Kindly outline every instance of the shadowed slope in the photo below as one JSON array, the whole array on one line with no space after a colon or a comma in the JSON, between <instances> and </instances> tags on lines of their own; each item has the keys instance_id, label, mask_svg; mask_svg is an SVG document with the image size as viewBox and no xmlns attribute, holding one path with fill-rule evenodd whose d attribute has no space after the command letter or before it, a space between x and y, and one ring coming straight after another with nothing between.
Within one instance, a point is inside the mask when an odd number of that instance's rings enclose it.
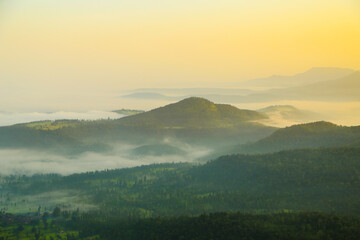
<instances>
[{"instance_id":1,"label":"shadowed slope","mask_svg":"<svg viewBox=\"0 0 360 240\"><path fill-rule=\"evenodd\" d=\"M247 153L259 153L274 152L282 150L305 148L330 147L333 146L357 146L360 142L360 126L346 127L333 124L329 122L320 121L312 123L295 125L278 130L268 137L265 138L254 143L241 146L238 152Z\"/></svg>"}]
</instances>

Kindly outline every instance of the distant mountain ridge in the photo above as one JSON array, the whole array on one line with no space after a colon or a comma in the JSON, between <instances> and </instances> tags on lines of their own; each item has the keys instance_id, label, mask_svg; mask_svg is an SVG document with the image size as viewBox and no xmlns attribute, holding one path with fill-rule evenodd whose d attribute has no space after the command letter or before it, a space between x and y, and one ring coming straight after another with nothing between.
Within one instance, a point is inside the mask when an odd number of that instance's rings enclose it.
<instances>
[{"instance_id":1,"label":"distant mountain ridge","mask_svg":"<svg viewBox=\"0 0 360 240\"><path fill-rule=\"evenodd\" d=\"M345 77L355 72L354 70L345 68L325 67L314 67L302 73L296 74L292 76L286 76L276 75L266 78L261 78L249 80L243 83L243 85L248 86L256 86L277 88L278 87L292 87L311 84L318 82L325 81L333 80Z\"/></svg>"},{"instance_id":2,"label":"distant mountain ridge","mask_svg":"<svg viewBox=\"0 0 360 240\"><path fill-rule=\"evenodd\" d=\"M322 81L317 82L300 86L289 87L277 89L273 89L261 91L245 96L239 96L241 95L231 97L231 102L240 102L245 103L260 102L283 101L289 100L312 101L330 101L328 102L336 101L340 102L351 101L360 101L360 72L359 71L353 72L351 74L344 77L330 80Z\"/></svg>"},{"instance_id":3,"label":"distant mountain ridge","mask_svg":"<svg viewBox=\"0 0 360 240\"><path fill-rule=\"evenodd\" d=\"M310 98L316 100L326 100L349 101L347 100L354 101L360 101L360 70L342 78L314 83L310 85L304 86L288 89L290 94L298 98Z\"/></svg>"},{"instance_id":4,"label":"distant mountain ridge","mask_svg":"<svg viewBox=\"0 0 360 240\"><path fill-rule=\"evenodd\" d=\"M264 102L293 100L308 101L360 101L360 72L344 68L313 68L303 73L297 74L293 76L274 76L267 78L255 79L235 84L236 88L243 87L246 91L239 90L238 92L228 91L211 92L208 90L206 94L200 88L198 94L193 95L204 97L213 101L231 103L241 103ZM153 92L136 92L123 97L142 99L170 101L180 100L184 96L173 96L167 95L166 89L160 89L161 93L157 93L155 88ZM252 86L256 87L257 91L253 90L249 91ZM170 89L168 93L178 92Z\"/></svg>"}]
</instances>

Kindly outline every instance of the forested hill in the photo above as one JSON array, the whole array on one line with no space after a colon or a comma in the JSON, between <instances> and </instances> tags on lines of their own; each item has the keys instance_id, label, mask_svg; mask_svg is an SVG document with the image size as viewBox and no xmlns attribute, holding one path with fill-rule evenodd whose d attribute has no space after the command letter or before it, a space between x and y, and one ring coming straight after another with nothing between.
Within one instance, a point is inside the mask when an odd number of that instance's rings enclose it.
<instances>
[{"instance_id":1,"label":"forested hill","mask_svg":"<svg viewBox=\"0 0 360 240\"><path fill-rule=\"evenodd\" d=\"M162 107L140 114L119 119L119 123L131 126L157 126L173 128L183 128L188 127L192 128L201 127L229 127L238 125L243 122L263 119L267 118L266 114L249 110L241 110L233 106L224 104L215 104L203 98L192 97L183 100L179 102Z\"/></svg>"},{"instance_id":2,"label":"forested hill","mask_svg":"<svg viewBox=\"0 0 360 240\"><path fill-rule=\"evenodd\" d=\"M204 212L227 211L242 211L252 213L271 213L285 210L292 211L320 211L353 214L360 214L360 148L342 148L307 149L278 152L273 154L255 155L233 155L221 157L204 165L196 166L188 164L166 164L152 165L133 168L76 174L64 177L49 175L26 177L9 177L4 180L3 191L15 192L18 202L8 202L3 198L4 207L11 207L17 204L27 209L31 208L27 203L35 200L32 196L26 201L28 194L39 196L49 196L48 204L58 201L63 204L64 200L59 199L58 193L70 192L73 200L67 203L75 205L89 205L96 206L104 213L120 214L124 216L132 215L141 216L200 214ZM40 203L34 202L32 208L37 208ZM56 198L51 200L54 190ZM51 204L48 208L55 206Z\"/></svg>"},{"instance_id":3,"label":"forested hill","mask_svg":"<svg viewBox=\"0 0 360 240\"><path fill-rule=\"evenodd\" d=\"M110 147L118 143L140 145L157 144L167 138L215 149L221 146L226 146L258 140L269 135L274 132L275 128L251 122L253 120L266 118L266 114L248 110L241 110L233 106L221 104L215 104L205 99L199 98L188 98L177 103L171 104L151 111L130 116L115 120L80 121L70 120L44 121L20 124L0 128L0 148L26 148L49 151L64 154L76 154L88 151L103 152L109 151Z\"/></svg>"},{"instance_id":4,"label":"forested hill","mask_svg":"<svg viewBox=\"0 0 360 240\"><path fill-rule=\"evenodd\" d=\"M348 127L336 125L329 122L322 121L310 123L295 125L285 128L279 129L269 136L254 143L243 145L234 150L235 152L246 153L264 153L275 152L285 150L307 148L329 147L338 146L360 146L360 126L356 126Z\"/></svg>"},{"instance_id":5,"label":"forested hill","mask_svg":"<svg viewBox=\"0 0 360 240\"><path fill-rule=\"evenodd\" d=\"M98 234L105 239L111 240L115 239L128 240L141 240L145 239L150 240L203 240L216 239L233 240L237 239L252 240L303 240L307 239L316 240L330 239L357 240L360 236L360 221L359 217L340 216L333 214L315 213L312 212L308 213L286 213L266 215L253 215L238 213L222 213L204 214L194 217L189 217L185 216L174 218L153 218L134 221L104 220L100 217L92 215L84 215L77 225L75 221L75 226L80 226L81 236L90 236Z\"/></svg>"},{"instance_id":6,"label":"forested hill","mask_svg":"<svg viewBox=\"0 0 360 240\"><path fill-rule=\"evenodd\" d=\"M346 183L360 184L360 147L352 148L346 146L341 148L299 149L268 154L246 155L242 154L223 156L191 171L193 177L206 183L211 183L225 189L244 188L249 190L253 187L259 190L264 187L263 191L271 191L274 187L279 190L290 191L296 187L319 187L327 185L334 185Z\"/></svg>"}]
</instances>

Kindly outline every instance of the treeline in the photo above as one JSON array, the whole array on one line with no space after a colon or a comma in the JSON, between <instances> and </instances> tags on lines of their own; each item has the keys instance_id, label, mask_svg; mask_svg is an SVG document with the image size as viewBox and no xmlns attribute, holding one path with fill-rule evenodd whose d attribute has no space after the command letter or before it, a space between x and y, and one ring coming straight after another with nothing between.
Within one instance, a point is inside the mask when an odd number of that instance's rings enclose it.
<instances>
[{"instance_id":1,"label":"treeline","mask_svg":"<svg viewBox=\"0 0 360 240\"><path fill-rule=\"evenodd\" d=\"M17 216L9 214L0 213L0 240L25 239L60 240L83 240L87 239L110 240L169 240L206 240L217 239L230 240L234 239L255 240L325 240L333 240L337 239L346 240L358 240L360 236L360 217L321 213L317 212L283 213L263 215L223 212L207 214L202 214L198 216L161 217L151 218L130 218L124 219L115 214L110 215L101 213L100 211L84 213L63 211L57 216L49 216L48 220L44 220L45 216ZM42 223L49 220L48 227Z\"/></svg>"},{"instance_id":2,"label":"treeline","mask_svg":"<svg viewBox=\"0 0 360 240\"><path fill-rule=\"evenodd\" d=\"M266 215L254 215L238 213L221 213L205 214L195 217L186 217L188 216L166 218L162 217L130 221L119 220L115 220L108 221L101 219L101 216L93 216L89 215L78 222L73 222L80 231L79 236L85 237L99 234L102 239L140 240L146 239L151 240L183 240L236 239L259 240L285 240L310 239L314 240L327 239L358 240L360 237L360 219L357 217L350 217L331 214L305 212L294 214L285 213Z\"/></svg>"},{"instance_id":3,"label":"treeline","mask_svg":"<svg viewBox=\"0 0 360 240\"><path fill-rule=\"evenodd\" d=\"M329 147L360 146L360 126L355 126L349 127L336 125L329 122L322 121L318 122L294 125L286 128L279 129L269 136L262 139L256 142L239 146L233 151L244 153L271 153L285 150L309 148Z\"/></svg>"}]
</instances>

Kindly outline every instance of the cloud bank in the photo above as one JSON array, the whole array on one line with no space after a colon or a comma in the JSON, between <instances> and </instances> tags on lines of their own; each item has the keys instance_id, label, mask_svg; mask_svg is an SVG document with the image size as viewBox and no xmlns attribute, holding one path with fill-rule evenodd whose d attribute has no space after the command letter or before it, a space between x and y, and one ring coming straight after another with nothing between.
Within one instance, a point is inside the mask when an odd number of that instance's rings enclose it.
<instances>
[{"instance_id":1,"label":"cloud bank","mask_svg":"<svg viewBox=\"0 0 360 240\"><path fill-rule=\"evenodd\" d=\"M31 122L34 121L51 120L68 119L89 120L108 119L108 118L112 119L116 119L126 116L113 112L104 111L100 111L92 110L94 111L80 112L71 112L61 111L49 113L39 112L29 112L25 113L19 112L0 112L0 126L6 126L21 123Z\"/></svg>"},{"instance_id":2,"label":"cloud bank","mask_svg":"<svg viewBox=\"0 0 360 240\"><path fill-rule=\"evenodd\" d=\"M57 173L63 175L92 171L110 169L126 168L157 163L180 162L194 162L198 158L202 157L210 153L210 150L191 147L188 147L184 149L188 153L184 156L177 155L155 156L147 156L137 157L131 155L131 150L138 146L122 145L124 146L117 146L115 151L107 154L92 153L88 152L75 157L68 157L23 149L17 150L12 150L8 149L0 150L0 176L17 175L27 175L53 173Z\"/></svg>"}]
</instances>

